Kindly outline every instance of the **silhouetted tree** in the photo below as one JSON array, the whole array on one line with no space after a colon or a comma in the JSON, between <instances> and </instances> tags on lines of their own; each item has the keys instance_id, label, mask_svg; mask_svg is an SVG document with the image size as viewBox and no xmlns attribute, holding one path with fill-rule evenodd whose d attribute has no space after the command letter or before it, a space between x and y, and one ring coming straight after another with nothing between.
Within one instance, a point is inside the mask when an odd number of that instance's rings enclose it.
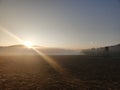
<instances>
[{"instance_id":1,"label":"silhouetted tree","mask_svg":"<svg viewBox=\"0 0 120 90\"><path fill-rule=\"evenodd\" d=\"M105 57L108 57L109 55L109 47L105 47L104 49Z\"/></svg>"}]
</instances>

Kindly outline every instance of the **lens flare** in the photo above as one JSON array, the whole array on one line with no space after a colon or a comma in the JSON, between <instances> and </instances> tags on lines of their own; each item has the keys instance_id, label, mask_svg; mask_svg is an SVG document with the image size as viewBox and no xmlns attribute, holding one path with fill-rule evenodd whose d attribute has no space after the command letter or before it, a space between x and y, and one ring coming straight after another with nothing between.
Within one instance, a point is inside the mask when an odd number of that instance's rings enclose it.
<instances>
[{"instance_id":1,"label":"lens flare","mask_svg":"<svg viewBox=\"0 0 120 90\"><path fill-rule=\"evenodd\" d=\"M38 52L38 56L39 54L46 62L50 64L51 68L52 67L61 74L63 74L61 75L65 74L65 70L56 62L54 61L56 60L54 60L50 57L46 55L40 51L33 47L33 46L32 42L28 41L25 41L25 42L17 36L14 34L10 32L8 32L10 31L5 28L1 26L0 25L0 30L6 33L10 36L16 39L17 40L22 44L29 48L32 48L37 54Z\"/></svg>"}]
</instances>

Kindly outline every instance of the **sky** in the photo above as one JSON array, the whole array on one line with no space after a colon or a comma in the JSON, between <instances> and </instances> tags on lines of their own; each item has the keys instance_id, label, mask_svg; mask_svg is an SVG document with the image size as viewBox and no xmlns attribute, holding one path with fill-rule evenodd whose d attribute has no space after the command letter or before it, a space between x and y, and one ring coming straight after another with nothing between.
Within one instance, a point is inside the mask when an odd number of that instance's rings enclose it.
<instances>
[{"instance_id":1,"label":"sky","mask_svg":"<svg viewBox=\"0 0 120 90\"><path fill-rule=\"evenodd\" d=\"M120 42L120 0L0 0L0 46L7 46L16 44L20 44L19 40L15 38L15 36L23 40L24 41L30 41L37 45L49 47L69 48L74 49L81 49L99 47L110 45L119 44Z\"/></svg>"}]
</instances>

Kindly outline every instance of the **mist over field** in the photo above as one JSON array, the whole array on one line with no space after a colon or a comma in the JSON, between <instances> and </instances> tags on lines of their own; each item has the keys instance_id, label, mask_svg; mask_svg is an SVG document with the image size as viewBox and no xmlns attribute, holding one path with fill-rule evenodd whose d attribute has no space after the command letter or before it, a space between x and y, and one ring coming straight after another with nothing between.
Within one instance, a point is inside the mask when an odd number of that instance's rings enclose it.
<instances>
[{"instance_id":1,"label":"mist over field","mask_svg":"<svg viewBox=\"0 0 120 90\"><path fill-rule=\"evenodd\" d=\"M33 55L38 54L31 48L27 48L26 46L22 45L14 45L12 46L0 47L0 55L6 56L9 55ZM80 55L82 52L79 50L66 49L58 48L54 48L44 47L38 46L34 46L34 49L35 47L38 51L42 52L47 55Z\"/></svg>"},{"instance_id":2,"label":"mist over field","mask_svg":"<svg viewBox=\"0 0 120 90\"><path fill-rule=\"evenodd\" d=\"M120 90L120 0L0 0L0 90Z\"/></svg>"}]
</instances>

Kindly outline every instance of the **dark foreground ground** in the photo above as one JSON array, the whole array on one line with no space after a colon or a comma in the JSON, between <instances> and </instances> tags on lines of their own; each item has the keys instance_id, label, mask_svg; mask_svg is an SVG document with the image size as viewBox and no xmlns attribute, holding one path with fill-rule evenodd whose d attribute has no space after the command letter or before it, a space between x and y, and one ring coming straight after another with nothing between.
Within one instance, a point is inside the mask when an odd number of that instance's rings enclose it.
<instances>
[{"instance_id":1,"label":"dark foreground ground","mask_svg":"<svg viewBox=\"0 0 120 90\"><path fill-rule=\"evenodd\" d=\"M57 68L54 64L54 63L50 65L43 59L39 56L0 56L0 90L120 90L120 58L111 58L99 57L79 56L51 56L51 58L63 69L61 70L55 68Z\"/></svg>"}]
</instances>

